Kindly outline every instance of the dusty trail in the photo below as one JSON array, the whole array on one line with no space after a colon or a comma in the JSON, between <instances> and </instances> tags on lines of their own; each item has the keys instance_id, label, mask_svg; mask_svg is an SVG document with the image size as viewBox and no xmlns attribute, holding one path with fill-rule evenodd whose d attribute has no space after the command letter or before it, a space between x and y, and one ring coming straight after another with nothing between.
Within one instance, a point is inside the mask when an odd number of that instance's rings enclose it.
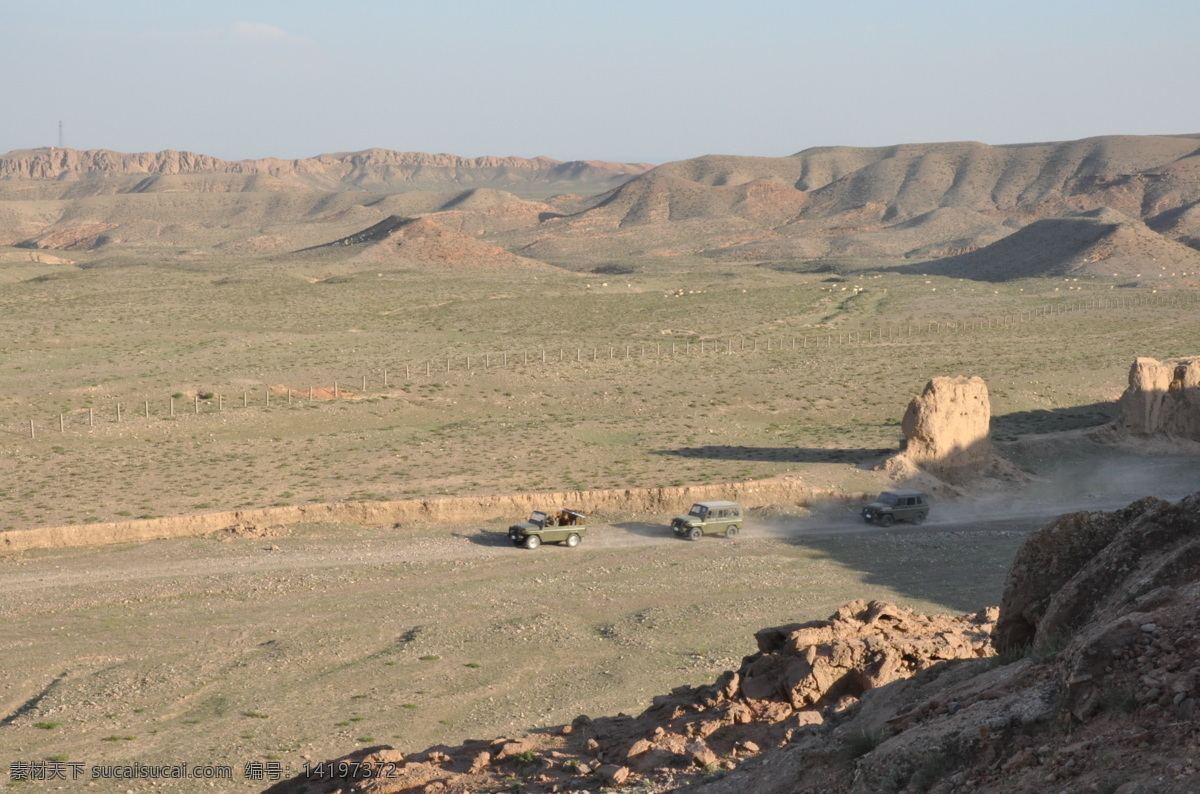
<instances>
[{"instance_id":1,"label":"dusty trail","mask_svg":"<svg viewBox=\"0 0 1200 794\"><path fill-rule=\"evenodd\" d=\"M264 536L193 537L102 547L41 550L0 558L0 615L16 629L0 636L0 718L15 714L8 738L29 757L65 756L92 764L132 760L230 762L277 756L294 773L305 759L332 757L349 747L380 742L411 748L568 722L580 713L604 714L641 709L654 696L682 683L706 682L738 663L759 626L824 617L850 598L886 598L929 612L961 613L997 602L1014 548L1060 509L1011 516L947 502L922 526L899 523L886 530L862 523L853 506L830 503L806 514L758 513L735 541L711 536L694 543L674 538L660 513L593 525L579 548L547 545L532 551L513 547L505 535L509 520L409 524L379 527L314 522L264 530ZM62 680L28 713L19 710L57 678Z\"/></svg>"},{"instance_id":2,"label":"dusty trail","mask_svg":"<svg viewBox=\"0 0 1200 794\"><path fill-rule=\"evenodd\" d=\"M514 555L587 554L591 550L668 547L691 542L677 539L666 525L639 521L591 526L581 547L571 550L551 543L533 552L513 547L502 528L450 527L417 536L405 531L378 530L366 538L340 542L334 539L304 541L282 548L270 537L259 543L219 546L204 554L159 556L149 543L146 553L133 556L82 554L65 551L41 558L0 562L0 593L33 592L53 588L159 579L170 580L320 569L357 568L462 560L491 561ZM848 536L868 538L883 532L881 528L863 523L856 515L808 517L789 516L749 522L737 540L707 537L698 544L757 543ZM958 519L930 520L923 525L897 524L890 531L916 536L945 532L976 533L1032 530L1059 512L1030 511L985 519Z\"/></svg>"}]
</instances>

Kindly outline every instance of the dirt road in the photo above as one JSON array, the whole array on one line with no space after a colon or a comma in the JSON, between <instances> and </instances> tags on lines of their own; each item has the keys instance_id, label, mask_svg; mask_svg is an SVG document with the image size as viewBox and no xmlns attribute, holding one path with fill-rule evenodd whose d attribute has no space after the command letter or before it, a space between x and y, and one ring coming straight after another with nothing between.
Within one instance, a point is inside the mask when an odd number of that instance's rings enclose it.
<instances>
[{"instance_id":1,"label":"dirt road","mask_svg":"<svg viewBox=\"0 0 1200 794\"><path fill-rule=\"evenodd\" d=\"M107 764L205 764L231 767L232 775L205 790L254 790L265 783L244 776L247 763L277 763L291 775L307 760L332 757L359 746L382 743L409 750L473 737L509 734L568 721L578 714L642 710L652 696L684 683L706 683L754 650L752 633L763 626L823 617L852 598L886 598L930 612L968 612L996 602L1014 549L1043 519L933 520L922 526L869 527L844 508L805 516L759 516L737 540L678 541L660 520L632 520L594 526L578 549L550 545L531 551L512 547L503 523L366 529L342 525L298 525L262 537L188 538L125 546L30 552L0 561L0 763L78 763L86 774ZM194 790L195 780L139 779L116 782L97 779L96 791Z\"/></svg>"}]
</instances>

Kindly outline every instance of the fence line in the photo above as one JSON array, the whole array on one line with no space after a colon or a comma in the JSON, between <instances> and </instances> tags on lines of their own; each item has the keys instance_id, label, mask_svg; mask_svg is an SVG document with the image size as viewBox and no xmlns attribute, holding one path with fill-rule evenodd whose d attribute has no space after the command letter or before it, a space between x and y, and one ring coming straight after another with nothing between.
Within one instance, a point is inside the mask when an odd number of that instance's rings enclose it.
<instances>
[{"instance_id":1,"label":"fence line","mask_svg":"<svg viewBox=\"0 0 1200 794\"><path fill-rule=\"evenodd\" d=\"M975 317L951 320L908 321L880 324L860 330L759 337L740 336L710 339L692 339L583 346L538 347L535 351L523 350L454 355L402 365L405 384L422 374L427 378L457 371L480 372L535 364L622 361L765 352L769 353L838 348L853 345L880 344L978 330L1012 328L1046 317L1089 311L1150 306L1177 306L1197 303L1197 296L1178 294L1155 294L1138 296L1105 297L1050 303L1042 307L999 316ZM286 393L264 386L260 406L270 409L274 395L279 405L314 404L368 395L368 375L360 375L358 395L342 386L342 380L334 379L332 388L308 386L306 393L286 386ZM226 411L226 395L200 392L193 397L193 415ZM57 419L40 427L32 417L27 424L28 438L39 438L39 430L63 433L68 429L67 414L81 414L84 408L57 414ZM391 389L401 367L390 365L382 370L382 389ZM132 414L117 401L110 415L117 424L128 420ZM175 395L170 396L164 418L176 418ZM152 419L150 400L141 400L141 418ZM95 426L97 410L90 406L87 410L87 427ZM249 390L242 390L242 409L251 407Z\"/></svg>"}]
</instances>

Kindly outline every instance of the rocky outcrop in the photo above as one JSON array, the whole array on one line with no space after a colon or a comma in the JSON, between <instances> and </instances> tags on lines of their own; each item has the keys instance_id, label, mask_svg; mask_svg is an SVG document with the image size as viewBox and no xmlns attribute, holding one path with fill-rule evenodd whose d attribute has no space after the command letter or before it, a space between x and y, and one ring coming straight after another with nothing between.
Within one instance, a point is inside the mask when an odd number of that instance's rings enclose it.
<instances>
[{"instance_id":1,"label":"rocky outcrop","mask_svg":"<svg viewBox=\"0 0 1200 794\"><path fill-rule=\"evenodd\" d=\"M761 652L749 660L739 672L740 694L749 700L780 700L794 709L818 708L860 697L865 691L905 678L944 660L983 657L991 654L990 633L996 617L994 609L960 617L926 616L888 602L866 602L859 600L844 605L830 619L762 630L755 635Z\"/></svg>"},{"instance_id":2,"label":"rocky outcrop","mask_svg":"<svg viewBox=\"0 0 1200 794\"><path fill-rule=\"evenodd\" d=\"M1200 441L1200 357L1187 358L1172 362L1161 362L1153 358L1138 357L1134 362L1129 372L1129 384L1118 403L1117 428L1135 435L1167 435Z\"/></svg>"},{"instance_id":3,"label":"rocky outcrop","mask_svg":"<svg viewBox=\"0 0 1200 794\"><path fill-rule=\"evenodd\" d=\"M326 765L325 769L366 769L400 757L390 780L355 780L350 776L298 777L270 788L271 794L331 794L336 791L390 794L437 781L447 791L479 791L516 772L525 776L527 792L544 792L619 785L635 776L640 782L734 767L734 760L749 758L803 730L814 730L830 717L856 707L859 697L870 689L904 679L948 659L971 659L990 655L990 633L995 610L959 617L929 617L891 603L855 601L842 606L830 619L761 630L756 636L760 651L707 687L680 687L656 699L642 715L592 719L582 715L569 725L514 741L507 738L430 749L407 757L385 746L360 751Z\"/></svg>"},{"instance_id":4,"label":"rocky outcrop","mask_svg":"<svg viewBox=\"0 0 1200 794\"><path fill-rule=\"evenodd\" d=\"M950 662L865 693L857 707L798 737L763 763L751 760L722 780L688 790L710 794L840 791L1036 792L1047 791L1193 792L1200 789L1200 724L1196 720L1200 690L1200 493L1173 504L1149 497L1116 512L1085 512L1062 517L1030 537L1013 562L994 635L1002 655L978 661ZM847 756L855 758L851 771L838 771Z\"/></svg>"},{"instance_id":5,"label":"rocky outcrop","mask_svg":"<svg viewBox=\"0 0 1200 794\"><path fill-rule=\"evenodd\" d=\"M990 438L990 404L986 383L979 377L939 377L931 378L922 392L910 402L902 421L905 444L902 457L921 468L950 481L966 478L981 473L993 459Z\"/></svg>"}]
</instances>

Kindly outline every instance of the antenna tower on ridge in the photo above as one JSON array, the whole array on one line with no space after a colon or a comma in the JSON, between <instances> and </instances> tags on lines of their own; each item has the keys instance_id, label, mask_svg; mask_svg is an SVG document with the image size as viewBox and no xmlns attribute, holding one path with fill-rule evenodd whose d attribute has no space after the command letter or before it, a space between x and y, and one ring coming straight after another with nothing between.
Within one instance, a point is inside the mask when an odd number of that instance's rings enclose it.
<instances>
[{"instance_id":1,"label":"antenna tower on ridge","mask_svg":"<svg viewBox=\"0 0 1200 794\"><path fill-rule=\"evenodd\" d=\"M65 147L63 126L63 122L60 120L58 123L58 146L60 149Z\"/></svg>"}]
</instances>

